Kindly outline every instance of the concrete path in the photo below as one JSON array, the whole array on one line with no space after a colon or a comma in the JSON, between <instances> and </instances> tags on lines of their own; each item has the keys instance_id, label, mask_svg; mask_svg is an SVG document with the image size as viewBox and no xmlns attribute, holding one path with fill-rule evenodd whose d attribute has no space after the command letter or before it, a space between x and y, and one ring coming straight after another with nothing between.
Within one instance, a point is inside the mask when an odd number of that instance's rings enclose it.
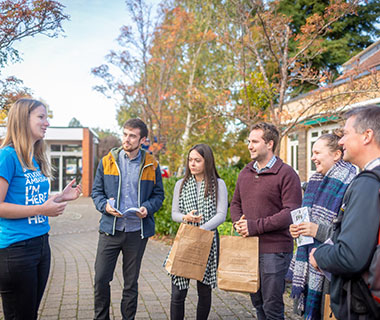
<instances>
[{"instance_id":1,"label":"concrete path","mask_svg":"<svg viewBox=\"0 0 380 320\"><path fill-rule=\"evenodd\" d=\"M93 318L93 290L94 264L98 235L98 226L99 214L94 207L90 198L81 198L67 206L64 214L57 218L50 219L51 226L50 241L52 252L52 259L50 276L40 308L40 320L74 319L89 320ZM159 241L149 240L144 256L139 282L139 302L136 319L169 319L170 289L170 279L167 275L162 265L170 247ZM215 289L213 293L212 308L208 319L256 319L248 294L230 293ZM111 319L121 319L120 306L122 287L121 259L119 259L112 284ZM193 281L186 302L186 319L195 319L195 312L197 300L195 281ZM285 293L286 309L286 319L296 320L301 319L292 314L291 301ZM3 319L2 307L0 305L0 319ZM22 308L22 301L19 306Z\"/></svg>"}]
</instances>

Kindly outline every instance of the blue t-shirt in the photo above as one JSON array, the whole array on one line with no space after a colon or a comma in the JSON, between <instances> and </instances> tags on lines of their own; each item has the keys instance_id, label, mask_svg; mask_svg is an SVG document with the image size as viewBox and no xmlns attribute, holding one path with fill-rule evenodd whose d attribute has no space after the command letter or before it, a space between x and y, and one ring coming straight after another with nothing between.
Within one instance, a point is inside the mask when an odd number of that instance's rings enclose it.
<instances>
[{"instance_id":1,"label":"blue t-shirt","mask_svg":"<svg viewBox=\"0 0 380 320\"><path fill-rule=\"evenodd\" d=\"M33 163L37 170L33 171L22 167L19 161L16 153L13 147L8 146L0 149L0 177L4 178L9 184L7 193L4 202L22 205L42 205L48 198L49 186L49 182L47 177L43 175L37 162L33 158ZM13 243L46 234L50 229L47 216L42 215L39 215L25 218L15 219L0 218L0 248L5 248Z\"/></svg>"}]
</instances>

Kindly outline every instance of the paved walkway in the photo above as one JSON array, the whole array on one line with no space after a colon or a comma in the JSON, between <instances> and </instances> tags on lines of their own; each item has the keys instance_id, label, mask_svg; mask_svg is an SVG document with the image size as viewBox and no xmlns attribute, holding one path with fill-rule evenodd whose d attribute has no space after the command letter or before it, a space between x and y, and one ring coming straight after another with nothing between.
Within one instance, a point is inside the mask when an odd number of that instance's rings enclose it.
<instances>
[{"instance_id":1,"label":"paved walkway","mask_svg":"<svg viewBox=\"0 0 380 320\"><path fill-rule=\"evenodd\" d=\"M64 214L57 218L50 219L52 228L50 234L50 242L52 250L52 259L50 276L40 308L40 320L73 319L90 320L93 316L93 290L94 264L98 235L97 231L99 215L89 198L80 198L68 206ZM139 302L136 319L169 319L170 290L170 281L162 265L170 247L158 241L149 240L143 260L139 282ZM230 293L215 289L213 293L212 309L208 319L256 319L248 295L236 293ZM122 291L122 282L121 263L119 259L112 284L111 319L121 319L120 308L120 303ZM195 319L195 311L197 298L194 280L186 301L186 319ZM291 311L291 301L285 294L286 304L286 319L296 320L300 318L294 316ZM3 314L0 306L0 319L3 319ZM23 304L20 300L20 309Z\"/></svg>"}]
</instances>

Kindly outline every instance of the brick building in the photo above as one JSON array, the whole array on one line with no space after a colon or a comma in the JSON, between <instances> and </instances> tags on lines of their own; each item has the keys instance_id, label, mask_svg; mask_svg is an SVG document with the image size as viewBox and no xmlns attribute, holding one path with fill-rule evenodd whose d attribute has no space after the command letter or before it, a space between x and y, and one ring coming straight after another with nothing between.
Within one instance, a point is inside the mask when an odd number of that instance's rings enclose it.
<instances>
[{"instance_id":1,"label":"brick building","mask_svg":"<svg viewBox=\"0 0 380 320\"><path fill-rule=\"evenodd\" d=\"M284 137L281 145L280 156L297 171L300 177L301 181L307 181L315 171L315 165L311 160L313 143L323 134L330 132L337 128L341 127L343 123L340 120L340 113L356 107L372 104L376 104L380 106L380 92L376 91L369 94L362 94L358 93L354 96L349 104L337 99L335 106L336 109L325 110L321 109L311 109L304 115L308 116L308 120L303 121L302 125L296 130ZM334 94L344 90L348 84L352 84L357 88L361 88L362 83L370 81L380 83L380 41L377 41L344 64L342 75L333 83L332 88ZM314 100L321 98L320 91L316 90L305 95L300 96L287 102L286 106L289 113L295 115L307 105Z\"/></svg>"}]
</instances>

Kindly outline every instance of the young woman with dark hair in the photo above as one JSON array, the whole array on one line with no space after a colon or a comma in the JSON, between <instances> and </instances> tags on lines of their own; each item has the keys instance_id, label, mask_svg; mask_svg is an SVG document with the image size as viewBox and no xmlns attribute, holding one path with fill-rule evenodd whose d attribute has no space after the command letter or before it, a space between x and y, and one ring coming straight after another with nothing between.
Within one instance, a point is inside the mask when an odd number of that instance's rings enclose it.
<instances>
[{"instance_id":1,"label":"young woman with dark hair","mask_svg":"<svg viewBox=\"0 0 380 320\"><path fill-rule=\"evenodd\" d=\"M226 186L223 180L219 176L216 169L213 153L210 147L205 144L197 144L189 150L184 178L177 182L174 190L172 208L172 219L177 222L187 223L198 226L203 229L214 231L214 238L209 257L204 277L202 281L197 281L198 301L196 315L197 320L207 319L211 308L211 289L216 287L216 275L218 256L218 238L217 227L225 221L228 207L228 195ZM183 319L185 311L184 305L189 285L189 279L172 275L172 289L170 309L170 318L173 320Z\"/></svg>"}]
</instances>

